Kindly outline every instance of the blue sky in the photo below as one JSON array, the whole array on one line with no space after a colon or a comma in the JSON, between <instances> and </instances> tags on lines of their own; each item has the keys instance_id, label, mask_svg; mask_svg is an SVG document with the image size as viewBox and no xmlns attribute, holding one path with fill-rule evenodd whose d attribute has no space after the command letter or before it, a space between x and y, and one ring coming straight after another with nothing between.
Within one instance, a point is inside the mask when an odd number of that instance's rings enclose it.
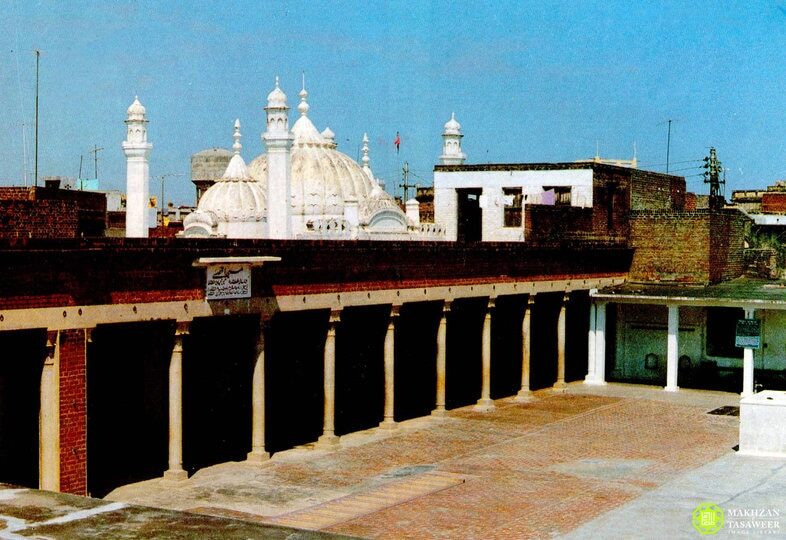
<instances>
[{"instance_id":1,"label":"blue sky","mask_svg":"<svg viewBox=\"0 0 786 540\"><path fill-rule=\"evenodd\" d=\"M77 176L81 154L92 177L92 146L103 146L98 165L103 188L124 189L125 163L122 150L125 110L137 93L148 110L151 143L151 191L159 192L159 175L183 174L166 180L167 201L193 204L194 190L188 176L190 154L205 148L231 145L233 119L242 119L246 161L263 152L264 99L279 74L295 120L301 71L305 71L312 119L319 129L329 126L336 134L340 150L356 158L363 131L370 133L372 169L390 185L400 183L400 167L408 161L418 183L429 184L441 146L440 131L453 110L462 125L468 163L570 161L594 156L597 144L603 157L631 158L635 142L642 168L665 170L667 119L672 118L671 170L687 176L689 190L706 193L697 163L714 145L727 170L727 191L765 186L786 175L786 1L728 2L581 1L407 2L204 2L3 0L0 42L0 186L23 183L25 131L28 170L32 171L35 65L33 49L42 49L39 175ZM398 130L402 136L401 154L397 156L392 142Z\"/></svg>"}]
</instances>

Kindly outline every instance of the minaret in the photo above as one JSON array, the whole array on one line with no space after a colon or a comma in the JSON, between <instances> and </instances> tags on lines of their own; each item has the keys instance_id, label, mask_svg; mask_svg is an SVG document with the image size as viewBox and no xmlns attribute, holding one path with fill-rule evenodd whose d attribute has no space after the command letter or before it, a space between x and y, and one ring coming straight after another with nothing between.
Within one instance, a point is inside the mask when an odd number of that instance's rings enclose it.
<instances>
[{"instance_id":1,"label":"minaret","mask_svg":"<svg viewBox=\"0 0 786 540\"><path fill-rule=\"evenodd\" d=\"M444 130L442 135L443 141L443 152L439 159L439 163L443 165L463 165L467 156L461 151L461 141L462 137L460 124L455 120L455 113L452 113L451 119L444 125Z\"/></svg>"},{"instance_id":2,"label":"minaret","mask_svg":"<svg viewBox=\"0 0 786 540\"><path fill-rule=\"evenodd\" d=\"M262 136L267 151L268 181L267 188L267 206L268 234L270 238L287 239L292 237L291 208L291 149L294 137L289 131L287 98L279 86L279 80L276 76L275 88L267 97L267 105L265 109L267 117L267 130Z\"/></svg>"},{"instance_id":3,"label":"minaret","mask_svg":"<svg viewBox=\"0 0 786 540\"><path fill-rule=\"evenodd\" d=\"M126 214L126 237L148 237L148 221L147 217L149 200L149 155L153 145L147 142L147 135L145 109L136 96L134 101L127 110L127 118L124 122L127 126L127 137L122 146L127 159Z\"/></svg>"}]
</instances>

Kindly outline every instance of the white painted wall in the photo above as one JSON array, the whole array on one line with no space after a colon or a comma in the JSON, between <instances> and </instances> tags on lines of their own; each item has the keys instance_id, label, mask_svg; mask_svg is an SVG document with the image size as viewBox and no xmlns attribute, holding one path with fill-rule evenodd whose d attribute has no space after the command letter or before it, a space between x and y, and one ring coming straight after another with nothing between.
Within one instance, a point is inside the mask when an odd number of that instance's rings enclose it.
<instances>
[{"instance_id":1,"label":"white painted wall","mask_svg":"<svg viewBox=\"0 0 786 540\"><path fill-rule=\"evenodd\" d=\"M445 228L447 239L455 241L457 237L458 198L456 190L467 188L483 188L480 204L482 211L482 241L520 241L525 240L522 227L504 228L504 202L503 188L521 188L525 198L523 212L526 212L527 200L535 196L539 197L545 187L571 186L571 206L592 208L592 185L593 177L591 169L572 169L541 171L530 170L498 171L438 171L434 173L434 200L435 222Z\"/></svg>"}]
</instances>

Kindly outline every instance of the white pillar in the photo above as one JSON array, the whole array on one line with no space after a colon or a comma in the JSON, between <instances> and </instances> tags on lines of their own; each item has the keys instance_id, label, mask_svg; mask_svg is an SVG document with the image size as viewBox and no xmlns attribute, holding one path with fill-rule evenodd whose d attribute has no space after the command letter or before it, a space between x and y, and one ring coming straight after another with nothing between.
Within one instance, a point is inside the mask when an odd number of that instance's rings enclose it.
<instances>
[{"instance_id":1,"label":"white pillar","mask_svg":"<svg viewBox=\"0 0 786 540\"><path fill-rule=\"evenodd\" d=\"M754 353L752 348L744 348L743 353L743 386L741 396L743 398L751 396L754 394ZM754 316L754 309L745 309L745 319L752 319Z\"/></svg>"},{"instance_id":2,"label":"white pillar","mask_svg":"<svg viewBox=\"0 0 786 540\"><path fill-rule=\"evenodd\" d=\"M251 462L260 463L269 459L269 454L265 449L265 368L266 330L267 322L263 320L260 324L259 333L255 349L255 360L252 379L252 449L247 456L247 460Z\"/></svg>"},{"instance_id":3,"label":"white pillar","mask_svg":"<svg viewBox=\"0 0 786 540\"><path fill-rule=\"evenodd\" d=\"M182 423L182 366L183 336L189 332L189 323L178 323L175 335L175 340L170 360L169 373L169 467L164 473L164 481L181 481L187 479L187 473L182 467L182 438L183 434Z\"/></svg>"},{"instance_id":4,"label":"white pillar","mask_svg":"<svg viewBox=\"0 0 786 540\"><path fill-rule=\"evenodd\" d=\"M491 314L495 304L495 298L490 298L488 302L482 330L482 379L481 396L474 408L475 410L484 412L493 410L496 406L490 396L491 357Z\"/></svg>"},{"instance_id":5,"label":"white pillar","mask_svg":"<svg viewBox=\"0 0 786 540\"><path fill-rule=\"evenodd\" d=\"M324 350L324 398L323 421L323 433L317 442L317 446L326 447L336 447L339 443L339 439L335 434L335 352L336 328L340 321L341 310L333 310L330 315L329 324Z\"/></svg>"},{"instance_id":6,"label":"white pillar","mask_svg":"<svg viewBox=\"0 0 786 540\"><path fill-rule=\"evenodd\" d=\"M596 303L590 298L589 324L588 339L588 359L587 374L585 378L585 384L593 384L595 377L596 351Z\"/></svg>"},{"instance_id":7,"label":"white pillar","mask_svg":"<svg viewBox=\"0 0 786 540\"><path fill-rule=\"evenodd\" d=\"M595 315L595 378L587 384L600 385L605 385L606 357L606 341L605 337L606 329L606 310L607 304L604 302L599 302L596 304Z\"/></svg>"},{"instance_id":8,"label":"white pillar","mask_svg":"<svg viewBox=\"0 0 786 540\"><path fill-rule=\"evenodd\" d=\"M678 354L679 346L678 342L679 330L679 306L671 304L668 305L667 344L667 364L666 385L665 390L673 392L678 390Z\"/></svg>"},{"instance_id":9,"label":"white pillar","mask_svg":"<svg viewBox=\"0 0 786 540\"><path fill-rule=\"evenodd\" d=\"M436 355L436 406L431 415L440 417L446 415L446 388L445 384L446 368L446 344L447 316L451 309L451 303L445 300L437 332Z\"/></svg>"},{"instance_id":10,"label":"white pillar","mask_svg":"<svg viewBox=\"0 0 786 540\"><path fill-rule=\"evenodd\" d=\"M50 332L47 341L47 356L43 364L40 386L39 455L39 488L48 491L60 491L60 402L59 381L60 357L59 332Z\"/></svg>"},{"instance_id":11,"label":"white pillar","mask_svg":"<svg viewBox=\"0 0 786 540\"><path fill-rule=\"evenodd\" d=\"M522 331L521 335L522 341L522 370L521 387L514 400L518 402L527 402L533 399L530 387L531 338L531 316L535 303L535 294L530 294L527 301L522 322Z\"/></svg>"},{"instance_id":12,"label":"white pillar","mask_svg":"<svg viewBox=\"0 0 786 540\"><path fill-rule=\"evenodd\" d=\"M566 309L569 298L569 292L566 292L562 301L557 323L557 379L552 388L560 390L567 386L565 382L565 375L566 317Z\"/></svg>"},{"instance_id":13,"label":"white pillar","mask_svg":"<svg viewBox=\"0 0 786 540\"><path fill-rule=\"evenodd\" d=\"M384 374L385 386L384 417L380 427L388 429L396 429L396 424L394 417L394 379L395 357L395 329L399 314L399 306L392 306L391 313L384 343Z\"/></svg>"},{"instance_id":14,"label":"white pillar","mask_svg":"<svg viewBox=\"0 0 786 540\"><path fill-rule=\"evenodd\" d=\"M291 148L295 138L289 130L287 98L279 86L278 77L274 89L268 96L268 102L265 108L267 120L267 129L262 135L262 139L267 151L267 193L268 237L278 239L287 239L293 237L291 209Z\"/></svg>"}]
</instances>

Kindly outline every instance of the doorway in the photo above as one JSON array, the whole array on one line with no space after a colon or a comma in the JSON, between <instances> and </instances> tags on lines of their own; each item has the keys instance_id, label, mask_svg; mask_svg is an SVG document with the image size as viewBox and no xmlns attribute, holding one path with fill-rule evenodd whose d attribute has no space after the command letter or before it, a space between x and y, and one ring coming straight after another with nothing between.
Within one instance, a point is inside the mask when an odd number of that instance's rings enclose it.
<instances>
[{"instance_id":1,"label":"doorway","mask_svg":"<svg viewBox=\"0 0 786 540\"><path fill-rule=\"evenodd\" d=\"M482 238L482 215L480 205L481 188L468 188L466 189L457 189L458 200L457 219L457 241L462 242L479 242Z\"/></svg>"}]
</instances>

